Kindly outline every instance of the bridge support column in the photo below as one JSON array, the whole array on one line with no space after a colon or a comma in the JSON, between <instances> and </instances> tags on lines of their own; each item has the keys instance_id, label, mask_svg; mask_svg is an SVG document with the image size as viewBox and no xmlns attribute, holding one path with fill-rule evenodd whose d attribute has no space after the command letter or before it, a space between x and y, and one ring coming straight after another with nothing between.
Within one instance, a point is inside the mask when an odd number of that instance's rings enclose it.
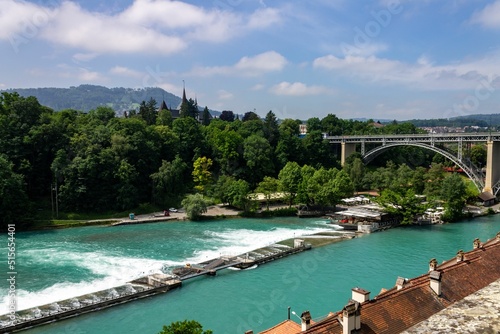
<instances>
[{"instance_id":1,"label":"bridge support column","mask_svg":"<svg viewBox=\"0 0 500 334\"><path fill-rule=\"evenodd\" d=\"M495 195L493 187L494 187L496 183L500 180L500 142L494 141L487 141L487 155L486 170L485 185L483 191L488 192Z\"/></svg>"},{"instance_id":2,"label":"bridge support column","mask_svg":"<svg viewBox=\"0 0 500 334\"><path fill-rule=\"evenodd\" d=\"M344 166L347 158L348 157L353 153L355 152L356 148L356 144L354 143L348 143L342 142L341 145L341 166Z\"/></svg>"}]
</instances>

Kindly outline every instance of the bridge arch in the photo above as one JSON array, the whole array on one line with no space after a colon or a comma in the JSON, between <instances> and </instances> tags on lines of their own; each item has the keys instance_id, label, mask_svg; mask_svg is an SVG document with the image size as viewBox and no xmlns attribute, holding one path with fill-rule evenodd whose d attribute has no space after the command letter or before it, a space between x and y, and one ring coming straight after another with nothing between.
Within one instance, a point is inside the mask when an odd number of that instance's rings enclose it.
<instances>
[{"instance_id":1,"label":"bridge arch","mask_svg":"<svg viewBox=\"0 0 500 334\"><path fill-rule=\"evenodd\" d=\"M422 148L430 150L440 154L454 163L465 172L468 177L473 181L479 192L483 191L484 186L484 182L482 174L478 173L476 168L472 164L468 165L463 161L459 159L451 153L447 151L432 145L427 144L418 142L396 142L394 143L387 143L384 145L379 146L367 152L363 156L363 162L366 164L370 163L374 159L382 153L391 148L398 146L413 146ZM493 194L496 195L499 189L500 188L496 187Z\"/></svg>"}]
</instances>

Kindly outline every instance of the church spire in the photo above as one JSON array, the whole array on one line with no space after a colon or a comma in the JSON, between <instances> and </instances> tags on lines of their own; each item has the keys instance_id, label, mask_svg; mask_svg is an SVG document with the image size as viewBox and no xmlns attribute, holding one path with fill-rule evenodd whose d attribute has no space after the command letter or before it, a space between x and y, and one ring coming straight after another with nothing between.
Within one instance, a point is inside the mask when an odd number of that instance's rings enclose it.
<instances>
[{"instance_id":1,"label":"church spire","mask_svg":"<svg viewBox=\"0 0 500 334\"><path fill-rule=\"evenodd\" d=\"M182 103L186 103L188 102L186 96L185 87L185 83L183 79L183 92Z\"/></svg>"}]
</instances>

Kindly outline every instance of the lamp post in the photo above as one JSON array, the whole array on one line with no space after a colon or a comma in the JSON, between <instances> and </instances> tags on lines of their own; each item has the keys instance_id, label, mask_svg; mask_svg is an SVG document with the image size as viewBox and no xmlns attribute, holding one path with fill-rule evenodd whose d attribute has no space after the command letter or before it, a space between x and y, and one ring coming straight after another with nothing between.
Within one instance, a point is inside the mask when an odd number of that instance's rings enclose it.
<instances>
[{"instance_id":1,"label":"lamp post","mask_svg":"<svg viewBox=\"0 0 500 334\"><path fill-rule=\"evenodd\" d=\"M302 318L299 316L298 315L295 311L290 312L294 315L302 322Z\"/></svg>"}]
</instances>

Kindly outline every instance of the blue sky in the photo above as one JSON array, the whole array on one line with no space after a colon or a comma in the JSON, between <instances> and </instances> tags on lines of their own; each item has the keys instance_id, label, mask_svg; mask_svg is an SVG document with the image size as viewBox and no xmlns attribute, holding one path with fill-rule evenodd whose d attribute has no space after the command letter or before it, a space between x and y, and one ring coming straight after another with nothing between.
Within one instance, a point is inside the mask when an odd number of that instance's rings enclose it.
<instances>
[{"instance_id":1,"label":"blue sky","mask_svg":"<svg viewBox=\"0 0 500 334\"><path fill-rule=\"evenodd\" d=\"M270 109L280 118L298 118L323 117L330 113L342 118L364 117L378 119L445 118L476 113L498 113L500 102L500 0L374 0L370 1L336 0L212 0L202 1L136 0L82 1L36 0L29 1L0 0L0 88L68 87L83 84L95 84L110 87L159 87L180 96L184 79L188 97L197 98L199 105L218 110L232 110L238 114L254 110L263 117Z\"/></svg>"}]
</instances>

